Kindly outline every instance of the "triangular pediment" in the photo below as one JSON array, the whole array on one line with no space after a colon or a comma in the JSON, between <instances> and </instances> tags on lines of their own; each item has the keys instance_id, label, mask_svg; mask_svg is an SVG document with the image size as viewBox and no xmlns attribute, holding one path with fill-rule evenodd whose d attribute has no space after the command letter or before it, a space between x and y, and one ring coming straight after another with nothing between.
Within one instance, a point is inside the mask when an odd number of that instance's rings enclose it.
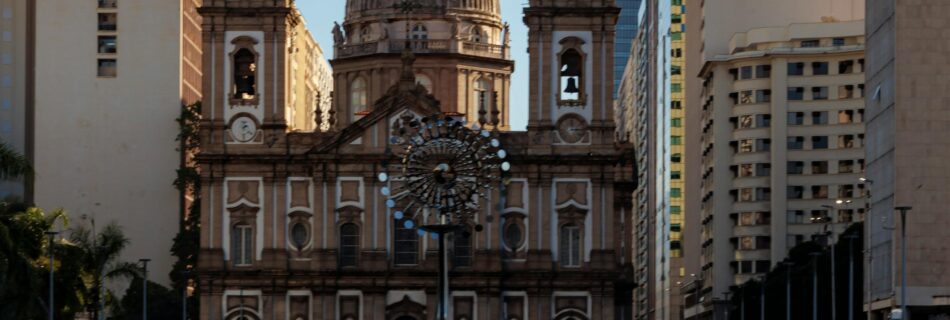
<instances>
[{"instance_id":1,"label":"triangular pediment","mask_svg":"<svg viewBox=\"0 0 950 320\"><path fill-rule=\"evenodd\" d=\"M360 119L352 123L335 134L316 144L309 153L313 154L328 153L341 147L350 144L364 136L364 133L370 130L381 130L378 132L386 132L395 120L410 114L414 117L431 116L441 113L440 102L433 97L423 86L418 85L408 90L402 90L398 84L389 89L388 93L374 103L374 108Z\"/></svg>"}]
</instances>

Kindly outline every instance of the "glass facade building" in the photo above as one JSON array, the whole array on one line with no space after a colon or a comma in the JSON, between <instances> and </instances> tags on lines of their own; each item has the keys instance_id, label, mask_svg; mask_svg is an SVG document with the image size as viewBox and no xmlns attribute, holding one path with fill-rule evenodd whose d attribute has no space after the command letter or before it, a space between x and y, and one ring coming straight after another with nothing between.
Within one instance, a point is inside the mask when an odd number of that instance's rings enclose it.
<instances>
[{"instance_id":1,"label":"glass facade building","mask_svg":"<svg viewBox=\"0 0 950 320\"><path fill-rule=\"evenodd\" d=\"M622 9L618 23L616 27L616 40L614 50L614 98L616 99L619 88L627 61L630 57L631 44L636 37L638 26L638 13L642 0L618 0L617 5Z\"/></svg>"}]
</instances>

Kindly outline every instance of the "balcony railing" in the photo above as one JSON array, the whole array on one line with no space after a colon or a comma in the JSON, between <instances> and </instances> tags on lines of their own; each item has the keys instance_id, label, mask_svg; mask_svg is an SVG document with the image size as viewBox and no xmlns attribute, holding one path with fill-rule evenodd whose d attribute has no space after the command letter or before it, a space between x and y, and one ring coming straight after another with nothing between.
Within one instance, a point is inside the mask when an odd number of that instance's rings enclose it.
<instances>
[{"instance_id":1,"label":"balcony railing","mask_svg":"<svg viewBox=\"0 0 950 320\"><path fill-rule=\"evenodd\" d=\"M407 42L415 53L457 53L467 55L500 59L508 59L508 54L506 46L464 41L421 39L412 39ZM362 56L380 53L400 53L405 47L407 39L391 39L357 44L344 45L336 48L336 58L345 58Z\"/></svg>"}]
</instances>

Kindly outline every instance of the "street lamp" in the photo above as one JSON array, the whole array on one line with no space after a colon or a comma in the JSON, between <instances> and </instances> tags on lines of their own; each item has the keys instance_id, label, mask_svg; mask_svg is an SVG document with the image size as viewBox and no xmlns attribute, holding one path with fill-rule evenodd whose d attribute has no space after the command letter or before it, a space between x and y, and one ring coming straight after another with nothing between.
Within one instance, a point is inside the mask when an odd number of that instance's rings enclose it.
<instances>
[{"instance_id":1,"label":"street lamp","mask_svg":"<svg viewBox=\"0 0 950 320\"><path fill-rule=\"evenodd\" d=\"M871 320L871 308L872 292L871 288L872 262L873 255L871 249L871 219L868 217L872 217L871 204L872 206L871 189L873 186L873 180L863 177L858 180L865 185L865 215L863 223L865 224L865 232L864 236L865 240L866 268L865 276L866 284L865 290L866 294L866 301L867 305L866 320Z\"/></svg>"},{"instance_id":2,"label":"street lamp","mask_svg":"<svg viewBox=\"0 0 950 320\"><path fill-rule=\"evenodd\" d=\"M54 267L54 257L53 244L54 238L59 232L48 231L44 233L48 236L49 264L49 297L48 314L49 320L54 320Z\"/></svg>"},{"instance_id":3,"label":"street lamp","mask_svg":"<svg viewBox=\"0 0 950 320\"><path fill-rule=\"evenodd\" d=\"M906 217L907 211L913 210L911 206L899 206L894 209L900 211L901 221L901 319L907 319L906 290Z\"/></svg>"},{"instance_id":4,"label":"street lamp","mask_svg":"<svg viewBox=\"0 0 950 320\"><path fill-rule=\"evenodd\" d=\"M786 268L786 299L786 305L785 309L786 313L786 320L791 320L791 273L794 263L788 261L784 261L779 263Z\"/></svg>"},{"instance_id":5,"label":"street lamp","mask_svg":"<svg viewBox=\"0 0 950 320\"><path fill-rule=\"evenodd\" d=\"M853 274L854 270L853 251L854 240L858 236L852 233L844 236L845 239L848 239L849 247L849 259L848 292L848 320L853 320L854 304L854 287Z\"/></svg>"},{"instance_id":6,"label":"street lamp","mask_svg":"<svg viewBox=\"0 0 950 320\"><path fill-rule=\"evenodd\" d=\"M142 319L147 320L147 289L148 289L147 285L148 271L147 266L150 259L144 259L138 259L143 265L143 289L142 312Z\"/></svg>"},{"instance_id":7,"label":"street lamp","mask_svg":"<svg viewBox=\"0 0 950 320\"><path fill-rule=\"evenodd\" d=\"M188 270L181 270L183 283L182 290L182 320L187 320L187 309L188 287L188 278L191 272Z\"/></svg>"},{"instance_id":8,"label":"street lamp","mask_svg":"<svg viewBox=\"0 0 950 320\"><path fill-rule=\"evenodd\" d=\"M808 254L812 257L813 278L812 285L813 285L812 296L812 316L813 320L818 320L817 301L817 294L818 262L818 258L821 254L821 252L812 252Z\"/></svg>"},{"instance_id":9,"label":"street lamp","mask_svg":"<svg viewBox=\"0 0 950 320\"><path fill-rule=\"evenodd\" d=\"M835 250L836 244L834 230L834 224L831 224L830 230L825 235L829 237L827 242L830 247L831 253L831 304L832 320L836 320L836 269L836 257ZM843 200L839 199L835 202L840 205L843 204L849 204L852 200ZM825 205L821 206L827 208L830 210L835 210L834 206Z\"/></svg>"}]
</instances>

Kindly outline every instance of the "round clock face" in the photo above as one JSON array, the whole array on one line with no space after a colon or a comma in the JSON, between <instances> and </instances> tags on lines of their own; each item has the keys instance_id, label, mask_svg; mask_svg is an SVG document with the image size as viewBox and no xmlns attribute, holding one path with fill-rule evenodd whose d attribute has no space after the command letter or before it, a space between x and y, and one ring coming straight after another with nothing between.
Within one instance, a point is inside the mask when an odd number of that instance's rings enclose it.
<instances>
[{"instance_id":1,"label":"round clock face","mask_svg":"<svg viewBox=\"0 0 950 320\"><path fill-rule=\"evenodd\" d=\"M586 121L582 118L576 115L568 115L561 118L557 125L558 132L562 140L567 143L579 143L587 134L588 129Z\"/></svg>"},{"instance_id":2,"label":"round clock face","mask_svg":"<svg viewBox=\"0 0 950 320\"><path fill-rule=\"evenodd\" d=\"M242 142L249 142L253 140L257 133L257 125L255 121L251 118L247 116L240 116L233 121L231 125L231 131L233 136L237 141Z\"/></svg>"}]
</instances>

